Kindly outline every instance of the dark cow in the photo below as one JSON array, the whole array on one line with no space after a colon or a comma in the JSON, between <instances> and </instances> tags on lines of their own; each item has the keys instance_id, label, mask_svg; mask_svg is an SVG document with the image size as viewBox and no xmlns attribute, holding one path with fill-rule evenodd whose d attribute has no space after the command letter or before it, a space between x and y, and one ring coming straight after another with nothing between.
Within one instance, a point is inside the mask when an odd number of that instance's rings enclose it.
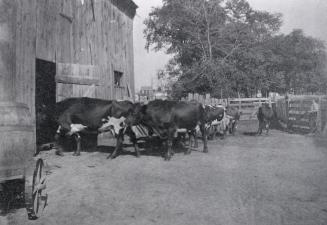
<instances>
[{"instance_id":1,"label":"dark cow","mask_svg":"<svg viewBox=\"0 0 327 225\"><path fill-rule=\"evenodd\" d=\"M55 136L57 143L60 143L62 138L67 136L71 136L75 138L77 145L76 151L74 153L75 156L79 156L81 148L81 133L86 134L97 134L106 131L101 129L108 117L113 117L118 118L131 116L132 114L134 106L132 102L126 101L120 101L122 102L92 98L81 97L83 98L69 98L57 103L56 104L51 116L53 121L55 121L59 127ZM117 142L116 149L122 146L122 139L121 134L117 136ZM136 155L139 156L139 151L136 144L135 147ZM62 155L61 147L59 148L57 154Z\"/></svg>"},{"instance_id":2,"label":"dark cow","mask_svg":"<svg viewBox=\"0 0 327 225\"><path fill-rule=\"evenodd\" d=\"M240 119L241 113L236 107L231 106L227 106L226 108L226 112L227 116L231 117L231 119L228 127L229 131L229 133L234 135L235 133L236 128L237 124Z\"/></svg>"},{"instance_id":3,"label":"dark cow","mask_svg":"<svg viewBox=\"0 0 327 225\"><path fill-rule=\"evenodd\" d=\"M194 132L197 125L199 125L203 137L203 141L204 145L203 152L208 152L206 135L205 128L205 112L203 107L201 104L194 102L186 102L166 100L153 100L155 101L150 101L147 105L136 107L135 111L133 124L141 124L145 126L150 130L156 130L161 139L166 140L167 147L167 151L165 156L165 160L170 160L172 153L172 149L173 139L177 137L177 133L178 129L185 129L188 131ZM186 153L190 153L190 149L188 149Z\"/></svg>"},{"instance_id":4,"label":"dark cow","mask_svg":"<svg viewBox=\"0 0 327 225\"><path fill-rule=\"evenodd\" d=\"M259 121L258 134L261 135L263 129L266 129L266 133L268 136L270 124L273 119L274 115L273 109L270 107L268 103L263 103L259 108L257 113L257 117Z\"/></svg>"}]
</instances>

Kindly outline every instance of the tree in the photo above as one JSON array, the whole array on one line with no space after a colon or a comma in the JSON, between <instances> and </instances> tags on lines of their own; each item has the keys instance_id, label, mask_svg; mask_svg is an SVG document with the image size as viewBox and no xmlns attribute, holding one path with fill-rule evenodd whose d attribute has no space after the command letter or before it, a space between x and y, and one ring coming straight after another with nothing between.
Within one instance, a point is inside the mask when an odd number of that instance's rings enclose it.
<instances>
[{"instance_id":1,"label":"tree","mask_svg":"<svg viewBox=\"0 0 327 225\"><path fill-rule=\"evenodd\" d=\"M309 37L305 36L302 30L297 29L286 35L281 35L274 37L271 42L271 49L278 58L273 66L274 70L283 75L285 91L292 91L296 93L308 93L323 92L326 85L326 77L325 79L326 69L325 64L327 60L326 58L325 47L322 41Z\"/></svg>"},{"instance_id":2,"label":"tree","mask_svg":"<svg viewBox=\"0 0 327 225\"><path fill-rule=\"evenodd\" d=\"M213 40L219 33L220 28L225 22L225 16L224 11L220 4L221 0L214 0L206 1L202 0L198 1L192 0L164 0L162 8L154 8L145 22L147 27L144 32L147 40L146 48L149 49L152 44L155 50L160 50L165 47L167 54L176 54L175 60L182 65L189 65L202 59L212 59L213 55Z\"/></svg>"},{"instance_id":3,"label":"tree","mask_svg":"<svg viewBox=\"0 0 327 225\"><path fill-rule=\"evenodd\" d=\"M273 14L263 11L259 11L252 9L246 0L163 0L163 6L159 8L154 8L145 22L146 26L144 33L147 41L145 46L149 50L152 46L155 51L165 49L167 53L173 55L173 59L168 63L165 74L174 78L173 91L176 97L180 97L188 92L209 93L218 97L231 97L239 94L249 97L261 90L265 95L270 91L283 92L296 86L306 85L305 90L315 90L320 80L318 76L310 82L306 82L309 72L322 74L319 61L323 61L324 50L321 42L303 35L294 33L286 36L278 34L281 24L281 14ZM301 40L298 44L293 46L295 39ZM295 56L300 51L302 57ZM301 66L297 62L301 58L300 62ZM315 53L309 54L310 50Z\"/></svg>"}]
</instances>

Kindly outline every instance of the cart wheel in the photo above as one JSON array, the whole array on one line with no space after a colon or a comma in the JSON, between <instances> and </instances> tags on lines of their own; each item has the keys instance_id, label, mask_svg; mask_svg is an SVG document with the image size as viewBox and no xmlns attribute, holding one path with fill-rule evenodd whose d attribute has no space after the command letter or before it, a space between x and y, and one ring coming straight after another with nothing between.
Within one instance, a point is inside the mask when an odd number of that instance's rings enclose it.
<instances>
[{"instance_id":1,"label":"cart wheel","mask_svg":"<svg viewBox=\"0 0 327 225\"><path fill-rule=\"evenodd\" d=\"M45 180L46 176L44 169L44 163L42 159L38 159L36 163L36 166L33 174L32 189L32 210L31 215L28 216L32 218L31 219L40 217L41 214L46 205L47 201L47 195L44 190L46 187Z\"/></svg>"}]
</instances>

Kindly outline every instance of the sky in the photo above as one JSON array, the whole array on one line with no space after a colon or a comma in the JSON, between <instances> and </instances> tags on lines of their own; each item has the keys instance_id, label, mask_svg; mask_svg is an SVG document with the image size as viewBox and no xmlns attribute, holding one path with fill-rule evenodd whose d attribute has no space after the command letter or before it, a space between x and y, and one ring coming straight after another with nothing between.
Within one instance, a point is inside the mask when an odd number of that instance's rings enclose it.
<instances>
[{"instance_id":1,"label":"sky","mask_svg":"<svg viewBox=\"0 0 327 225\"><path fill-rule=\"evenodd\" d=\"M252 8L267 11L273 13L283 13L283 24L281 29L281 33L288 33L297 28L302 29L305 34L325 41L327 47L327 0L248 0ZM135 85L137 92L141 86L148 86L156 84L156 74L159 69L162 69L171 57L163 52L145 51L145 41L143 33L145 26L143 22L147 17L152 8L162 5L162 0L133 0L138 5L137 14L134 19L134 59L135 81Z\"/></svg>"}]
</instances>

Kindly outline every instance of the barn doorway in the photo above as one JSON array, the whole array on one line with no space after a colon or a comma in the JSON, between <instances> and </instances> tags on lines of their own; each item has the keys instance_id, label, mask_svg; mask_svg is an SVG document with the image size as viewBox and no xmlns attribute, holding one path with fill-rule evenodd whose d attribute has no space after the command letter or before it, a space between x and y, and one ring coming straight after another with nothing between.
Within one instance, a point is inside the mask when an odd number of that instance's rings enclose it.
<instances>
[{"instance_id":1,"label":"barn doorway","mask_svg":"<svg viewBox=\"0 0 327 225\"><path fill-rule=\"evenodd\" d=\"M56 74L56 64L52 62L36 58L36 62L35 87L35 103L36 125L36 140L38 145L51 142L56 128L52 122L48 117L56 102L56 82L55 78Z\"/></svg>"}]
</instances>

